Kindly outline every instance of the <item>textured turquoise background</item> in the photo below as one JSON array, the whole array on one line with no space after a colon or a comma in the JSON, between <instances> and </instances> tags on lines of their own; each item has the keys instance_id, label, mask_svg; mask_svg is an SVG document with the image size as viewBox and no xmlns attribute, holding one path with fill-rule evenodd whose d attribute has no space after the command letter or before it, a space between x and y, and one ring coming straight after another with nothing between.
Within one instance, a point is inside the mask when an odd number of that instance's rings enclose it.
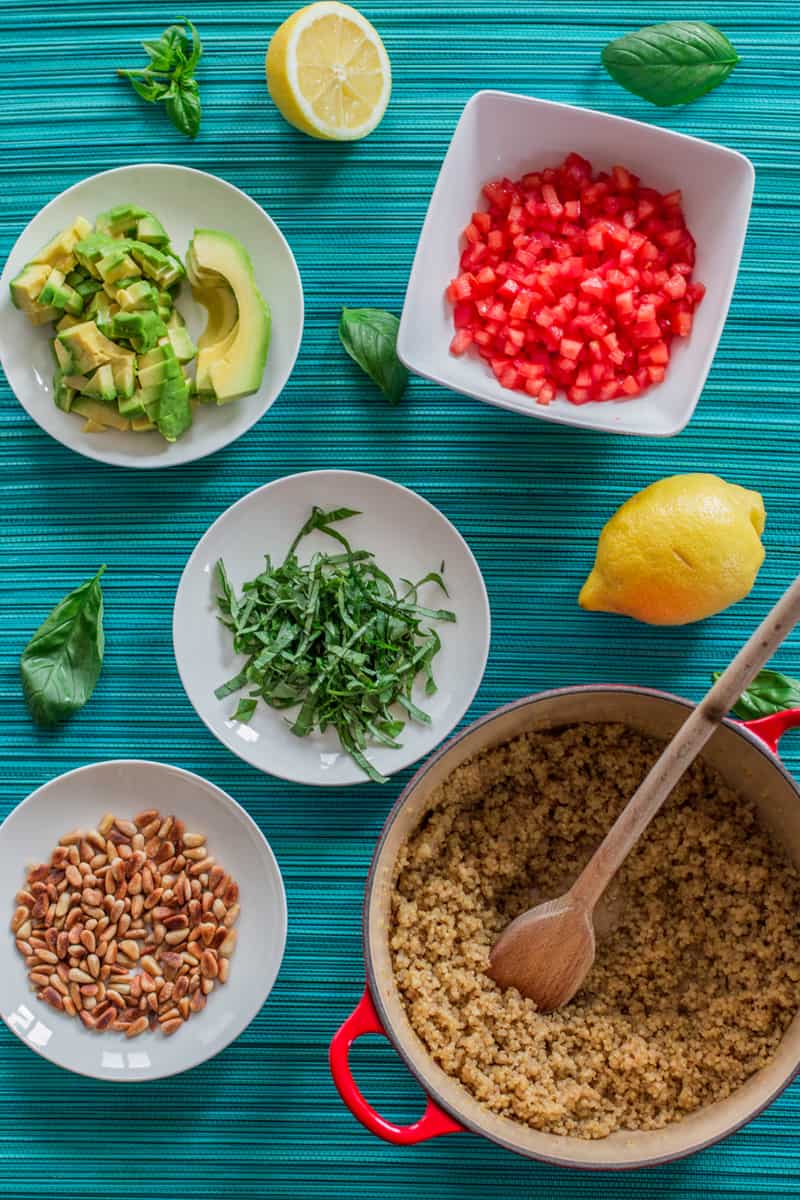
<instances>
[{"instance_id":1,"label":"textured turquoise background","mask_svg":"<svg viewBox=\"0 0 800 1200\"><path fill-rule=\"evenodd\" d=\"M245 804L268 836L284 871L291 917L287 956L274 994L245 1035L215 1060L175 1080L125 1087L80 1080L38 1059L0 1028L0 1192L3 1196L170 1197L511 1197L559 1194L565 1198L798 1196L798 1085L744 1132L686 1162L622 1177L578 1176L524 1161L468 1135L405 1150L384 1145L362 1130L339 1103L326 1068L326 1044L362 990L359 904L371 847L403 778L334 795L270 780L231 756L200 726L180 687L171 651L170 610L180 570L197 539L219 513L246 492L285 473L332 465L385 474L420 491L454 520L486 573L495 631L487 673L471 717L531 690L590 681L630 681L697 696L798 568L798 364L797 281L800 16L795 1L686 5L550 0L372 3L361 6L384 36L394 69L393 99L380 129L362 145L311 142L284 125L263 88L262 61L270 35L293 3L190 3L207 51L199 71L205 113L198 141L187 141L113 75L115 65L138 65L137 41L160 31L179 11L164 3L0 3L0 257L43 203L83 176L118 165L159 158L216 172L248 191L277 220L296 253L306 291L306 328L296 372L270 415L238 442L204 462L154 474L93 465L50 440L28 419L3 381L0 391L0 495L3 507L0 660L2 751L0 815L59 772L90 761L126 755L162 759L205 774ZM732 145L755 161L755 206L730 317L697 414L686 432L669 442L617 439L522 420L414 380L401 407L390 411L340 351L334 331L340 304L373 304L399 310L426 203L458 114L473 90L493 86L605 109ZM711 470L762 492L768 508L767 561L749 600L699 627L661 631L577 610L575 599L601 524L623 498L661 475ZM56 734L34 730L21 699L16 661L28 637L57 598L92 572L105 560L108 646L105 671L90 706ZM686 109L656 110L611 83L599 65L602 44L641 23L698 15L724 28L744 59L726 85ZM421 1109L420 1094L385 1046L376 1042L356 1051L358 1079L386 1115L411 1120ZM797 635L776 661L800 674Z\"/></svg>"}]
</instances>

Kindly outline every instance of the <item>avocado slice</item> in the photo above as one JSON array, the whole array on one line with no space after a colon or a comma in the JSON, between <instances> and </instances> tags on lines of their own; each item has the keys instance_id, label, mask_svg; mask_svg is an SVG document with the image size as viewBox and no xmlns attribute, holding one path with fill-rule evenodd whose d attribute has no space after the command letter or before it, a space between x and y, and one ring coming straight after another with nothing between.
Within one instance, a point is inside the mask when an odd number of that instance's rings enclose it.
<instances>
[{"instance_id":1,"label":"avocado slice","mask_svg":"<svg viewBox=\"0 0 800 1200\"><path fill-rule=\"evenodd\" d=\"M200 270L214 272L224 277L233 292L238 307L238 319L235 334L209 365L209 378L219 404L255 392L260 387L270 343L270 312L256 285L250 258L241 242L233 236L220 231L199 229L195 231L191 244L192 260Z\"/></svg>"},{"instance_id":2,"label":"avocado slice","mask_svg":"<svg viewBox=\"0 0 800 1200\"><path fill-rule=\"evenodd\" d=\"M137 432L144 432L154 430L156 427L147 415L140 417L131 417L131 430Z\"/></svg>"},{"instance_id":3,"label":"avocado slice","mask_svg":"<svg viewBox=\"0 0 800 1200\"><path fill-rule=\"evenodd\" d=\"M73 401L71 410L88 419L94 421L105 427L110 427L122 431L127 431L130 427L128 419L120 415L115 404L104 402L97 398L80 395Z\"/></svg>"},{"instance_id":4,"label":"avocado slice","mask_svg":"<svg viewBox=\"0 0 800 1200\"><path fill-rule=\"evenodd\" d=\"M165 334L166 328L156 312L143 310L132 312L118 312L111 321L111 337L115 339L124 338L129 340L134 350L140 353L146 352L156 346L160 337Z\"/></svg>"},{"instance_id":5,"label":"avocado slice","mask_svg":"<svg viewBox=\"0 0 800 1200\"><path fill-rule=\"evenodd\" d=\"M210 377L210 367L215 360L223 355L234 337L238 318L238 307L232 291L225 283L221 288L193 288L193 297L208 310L207 326L198 339L198 352L195 384L197 393L202 397L215 397Z\"/></svg>"},{"instance_id":6,"label":"avocado slice","mask_svg":"<svg viewBox=\"0 0 800 1200\"><path fill-rule=\"evenodd\" d=\"M74 264L74 252L77 242L89 235L92 228L90 223L84 217L77 217L70 226L60 232L49 242L32 258L31 262L35 264L44 264L61 270L66 273Z\"/></svg>"},{"instance_id":7,"label":"avocado slice","mask_svg":"<svg viewBox=\"0 0 800 1200\"><path fill-rule=\"evenodd\" d=\"M173 309L166 323L166 330L169 340L177 358L180 363L188 363L197 355L197 349L190 336L184 320L177 309Z\"/></svg>"},{"instance_id":8,"label":"avocado slice","mask_svg":"<svg viewBox=\"0 0 800 1200\"><path fill-rule=\"evenodd\" d=\"M117 392L111 363L106 363L97 368L87 382L83 390L83 395L97 398L110 402L116 400Z\"/></svg>"}]
</instances>

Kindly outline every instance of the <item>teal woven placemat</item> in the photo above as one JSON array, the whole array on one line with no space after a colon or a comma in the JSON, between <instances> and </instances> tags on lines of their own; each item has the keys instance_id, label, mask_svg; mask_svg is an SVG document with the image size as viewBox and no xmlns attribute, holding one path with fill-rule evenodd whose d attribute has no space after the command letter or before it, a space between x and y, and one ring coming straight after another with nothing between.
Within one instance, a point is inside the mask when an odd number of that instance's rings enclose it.
<instances>
[{"instance_id":1,"label":"teal woven placemat","mask_svg":"<svg viewBox=\"0 0 800 1200\"><path fill-rule=\"evenodd\" d=\"M228 754L199 724L180 687L171 653L170 612L180 570L196 540L222 510L252 488L289 472L332 465L377 471L418 490L446 513L468 539L485 574L494 614L494 639L484 684L469 717L537 688L600 680L648 684L696 697L798 568L798 405L800 386L797 323L799 19L794 1L708 3L689 12L677 5L561 0L362 3L384 37L394 68L394 97L380 129L362 145L315 144L286 127L267 98L261 64L271 32L294 5L283 1L191 3L207 51L200 72L205 113L200 137L188 143L114 77L114 66L138 63L136 44L179 15L165 3L0 3L0 257L43 203L87 173L157 158L216 172L248 191L275 217L296 253L306 292L306 331L294 376L268 417L237 443L205 462L165 472L141 473L93 465L55 444L28 419L3 381L0 391L0 495L3 510L0 675L3 720L0 816L42 782L81 763L129 754L162 759L205 774L245 804L275 848L289 891L290 931L284 968L269 1002L245 1034L220 1057L184 1076L150 1085L102 1085L68 1075L37 1058L0 1029L0 1195L11 1197L69 1194L100 1198L411 1197L545 1196L696 1197L796 1196L800 1087L795 1086L747 1130L689 1161L625 1177L575 1175L526 1162L468 1135L404 1151L377 1142L341 1106L327 1073L326 1045L363 986L358 909L371 848L402 778L333 795L268 779ZM731 314L698 411L686 433L668 443L596 436L516 418L414 380L403 405L390 411L343 356L334 332L340 304L376 304L398 311L430 190L461 106L479 87L501 87L641 118L736 147L755 161L755 206ZM624 497L659 476L689 470L710 470L763 492L768 510L767 561L750 599L699 627L661 631L577 610L576 597L602 521ZM108 647L105 671L91 704L63 730L45 735L33 729L21 699L16 662L27 637L54 601L105 561ZM744 59L726 86L684 110L656 110L612 84L599 66L599 47L628 28L678 16L701 16L726 30ZM421 1110L421 1095L387 1048L376 1043L356 1049L356 1070L366 1093L391 1117L410 1120ZM800 673L800 638L782 650L777 663Z\"/></svg>"}]
</instances>

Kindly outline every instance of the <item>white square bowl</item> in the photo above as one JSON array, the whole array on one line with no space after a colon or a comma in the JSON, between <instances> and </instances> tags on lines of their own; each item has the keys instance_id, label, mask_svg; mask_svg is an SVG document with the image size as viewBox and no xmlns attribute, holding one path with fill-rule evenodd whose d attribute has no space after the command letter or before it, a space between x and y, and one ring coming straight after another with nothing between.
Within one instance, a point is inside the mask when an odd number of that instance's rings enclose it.
<instances>
[{"instance_id":1,"label":"white square bowl","mask_svg":"<svg viewBox=\"0 0 800 1200\"><path fill-rule=\"evenodd\" d=\"M453 390L508 410L550 421L609 432L660 437L674 436L686 426L698 401L726 319L744 242L754 185L752 162L734 150L647 124L591 110L499 91L480 91L471 98L461 115L434 190L420 237L407 290L397 342L398 354L409 370ZM634 399L573 405L561 394L548 406L539 405L530 397L501 387L484 361L470 352L456 358L448 349L453 335L452 307L445 297L446 285L458 273L463 231L475 209L483 207L481 188L487 181L504 175L516 180L524 173L560 163L570 150L587 158L596 172L621 163L641 177L643 184L665 193L681 188L685 221L696 242L695 279L706 285L706 294L696 313L691 335L674 341L666 380Z\"/></svg>"}]
</instances>

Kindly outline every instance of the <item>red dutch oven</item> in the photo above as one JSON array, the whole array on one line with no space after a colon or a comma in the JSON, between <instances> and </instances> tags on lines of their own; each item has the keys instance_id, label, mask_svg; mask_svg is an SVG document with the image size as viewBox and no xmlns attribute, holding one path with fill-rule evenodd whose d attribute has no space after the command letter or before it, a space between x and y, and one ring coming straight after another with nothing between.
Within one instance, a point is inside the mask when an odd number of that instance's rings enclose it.
<instances>
[{"instance_id":1,"label":"red dutch oven","mask_svg":"<svg viewBox=\"0 0 800 1200\"><path fill-rule=\"evenodd\" d=\"M350 1111L369 1131L396 1145L410 1145L448 1134L473 1132L530 1159L583 1169L629 1169L676 1160L722 1140L766 1108L800 1070L800 1014L794 1018L771 1063L729 1096L657 1131L619 1131L600 1141L543 1133L489 1111L459 1083L441 1070L411 1027L394 980L388 941L391 893L397 852L431 806L432 793L457 765L526 731L560 727L580 721L621 723L661 739L669 739L694 706L691 702L658 690L600 685L562 689L529 696L492 712L462 731L428 760L407 785L387 818L375 851L367 881L363 915L363 944L367 986L360 1002L335 1035L330 1045L330 1066L337 1089ZM706 747L703 756L733 789L753 800L762 818L800 869L800 790L777 756L778 741L784 732L800 725L800 708L743 724L726 719ZM347 1058L354 1041L367 1033L386 1036L429 1097L423 1115L413 1124L400 1126L382 1117L366 1100L353 1079Z\"/></svg>"}]
</instances>

